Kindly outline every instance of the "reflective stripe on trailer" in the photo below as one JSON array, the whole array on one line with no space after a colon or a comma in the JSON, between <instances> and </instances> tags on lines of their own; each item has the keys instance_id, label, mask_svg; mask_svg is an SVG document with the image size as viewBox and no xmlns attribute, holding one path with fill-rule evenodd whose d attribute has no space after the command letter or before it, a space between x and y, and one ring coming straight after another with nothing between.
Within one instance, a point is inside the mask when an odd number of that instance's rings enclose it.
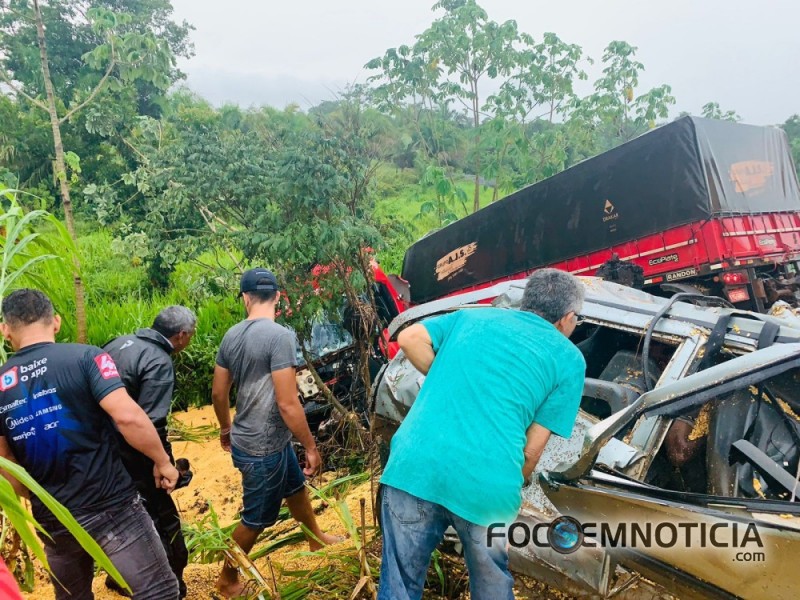
<instances>
[{"instance_id":1,"label":"reflective stripe on trailer","mask_svg":"<svg viewBox=\"0 0 800 600\"><path fill-rule=\"evenodd\" d=\"M669 245L659 249L644 252L619 258L619 260L624 261L648 256L691 245L698 241L694 238L692 239L681 243ZM577 275L589 271L599 269L604 263L593 265L581 269L570 271L571 274Z\"/></svg>"},{"instance_id":2,"label":"reflective stripe on trailer","mask_svg":"<svg viewBox=\"0 0 800 600\"><path fill-rule=\"evenodd\" d=\"M800 228L780 228L776 229L752 230L743 231L727 232L722 232L722 237L731 237L751 235L766 234L777 233L800 232Z\"/></svg>"}]
</instances>

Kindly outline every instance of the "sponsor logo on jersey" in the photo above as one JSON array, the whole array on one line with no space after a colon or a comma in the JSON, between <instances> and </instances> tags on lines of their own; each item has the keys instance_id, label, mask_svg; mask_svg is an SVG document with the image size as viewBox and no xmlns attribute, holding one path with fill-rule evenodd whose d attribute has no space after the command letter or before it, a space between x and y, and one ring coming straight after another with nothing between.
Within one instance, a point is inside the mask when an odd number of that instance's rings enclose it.
<instances>
[{"instance_id":1,"label":"sponsor logo on jersey","mask_svg":"<svg viewBox=\"0 0 800 600\"><path fill-rule=\"evenodd\" d=\"M103 379L110 379L115 377L119 377L117 367L110 355L106 353L104 353L94 357L94 360L97 365Z\"/></svg>"},{"instance_id":2,"label":"sponsor logo on jersey","mask_svg":"<svg viewBox=\"0 0 800 600\"><path fill-rule=\"evenodd\" d=\"M18 384L19 380L18 375L18 367L14 367L0 376L0 391L4 392L14 387Z\"/></svg>"}]
</instances>

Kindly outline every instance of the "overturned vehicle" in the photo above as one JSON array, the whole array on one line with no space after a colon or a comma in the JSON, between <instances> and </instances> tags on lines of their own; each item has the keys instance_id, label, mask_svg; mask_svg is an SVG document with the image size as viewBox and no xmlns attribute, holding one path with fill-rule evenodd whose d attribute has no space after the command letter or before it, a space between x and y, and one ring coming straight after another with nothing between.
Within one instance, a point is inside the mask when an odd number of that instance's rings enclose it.
<instances>
[{"instance_id":1,"label":"overturned vehicle","mask_svg":"<svg viewBox=\"0 0 800 600\"><path fill-rule=\"evenodd\" d=\"M738 311L720 299L686 294L667 299L593 278L583 278L587 293L580 324L571 338L587 359L586 381L577 422L569 439L551 437L531 485L523 489L523 506L510 534L511 569L532 576L577 597L616 598L796 598L800 593L800 582L792 571L800 558L800 375L800 320L786 306L769 315ZM372 389L374 432L386 444L413 403L424 378L400 352L381 372ZM421 305L399 315L390 326L391 335L424 318L452 310L480 310L489 303L512 310L519 306L525 281L515 281ZM509 349L508 369L515 369L513 349Z\"/></svg>"}]
</instances>

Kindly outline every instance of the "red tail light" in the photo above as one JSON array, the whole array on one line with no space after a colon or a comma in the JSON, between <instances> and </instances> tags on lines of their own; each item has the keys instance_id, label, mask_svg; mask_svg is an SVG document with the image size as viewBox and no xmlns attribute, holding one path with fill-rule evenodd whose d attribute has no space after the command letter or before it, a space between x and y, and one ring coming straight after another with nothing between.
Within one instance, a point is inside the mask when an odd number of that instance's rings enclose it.
<instances>
[{"instance_id":1,"label":"red tail light","mask_svg":"<svg viewBox=\"0 0 800 600\"><path fill-rule=\"evenodd\" d=\"M722 280L724 284L729 285L747 284L749 280L746 274L742 272L727 272L722 275Z\"/></svg>"}]
</instances>

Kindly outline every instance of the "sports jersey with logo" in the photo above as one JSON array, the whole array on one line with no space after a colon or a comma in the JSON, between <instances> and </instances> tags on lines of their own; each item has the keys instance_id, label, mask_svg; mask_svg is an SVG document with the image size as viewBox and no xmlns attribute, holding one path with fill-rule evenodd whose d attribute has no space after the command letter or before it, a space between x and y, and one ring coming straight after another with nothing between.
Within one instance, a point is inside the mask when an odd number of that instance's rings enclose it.
<instances>
[{"instance_id":1,"label":"sports jersey with logo","mask_svg":"<svg viewBox=\"0 0 800 600\"><path fill-rule=\"evenodd\" d=\"M19 351L0 368L0 432L10 447L17 461L51 494L77 516L104 509L135 495L133 485L119 457L113 422L99 404L108 394L123 386L115 364L109 355L96 347L79 344L60 344L46 342L27 346ZM56 528L60 527L50 513L33 494L31 498L34 515L45 527Z\"/></svg>"}]
</instances>

